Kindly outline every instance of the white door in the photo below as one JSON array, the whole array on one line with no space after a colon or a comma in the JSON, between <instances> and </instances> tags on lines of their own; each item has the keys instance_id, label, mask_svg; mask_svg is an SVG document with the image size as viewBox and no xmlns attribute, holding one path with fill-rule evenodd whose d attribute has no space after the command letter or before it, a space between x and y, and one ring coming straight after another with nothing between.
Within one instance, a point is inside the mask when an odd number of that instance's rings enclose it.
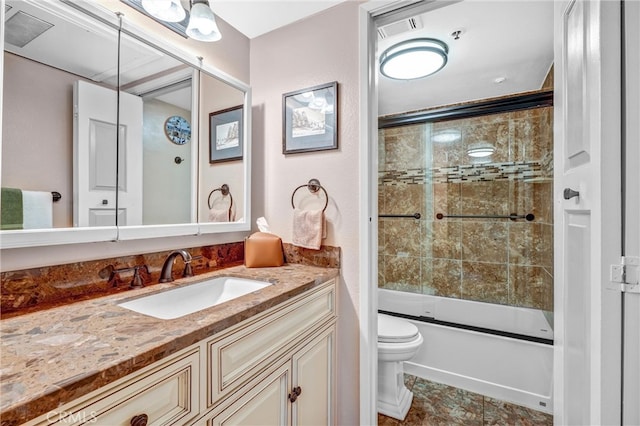
<instances>
[{"instance_id":1,"label":"white door","mask_svg":"<svg viewBox=\"0 0 640 426\"><path fill-rule=\"evenodd\" d=\"M621 251L620 138L620 3L603 0L574 0L555 3L555 170L555 302L554 421L562 425L620 424L621 334L621 309L619 285L613 285L609 279L610 265L619 263Z\"/></svg>"},{"instance_id":2,"label":"white door","mask_svg":"<svg viewBox=\"0 0 640 426\"><path fill-rule=\"evenodd\" d=\"M640 119L640 71L640 6L640 2L634 1L625 1L626 31L625 38L626 88L625 92L626 100L626 180L625 203L626 208L625 239L625 256L640 258ZM624 296L624 408L623 425L640 425L640 293L627 292Z\"/></svg>"},{"instance_id":3,"label":"white door","mask_svg":"<svg viewBox=\"0 0 640 426\"><path fill-rule=\"evenodd\" d=\"M115 215L116 208L118 212L118 225L142 225L142 100L138 97L120 92L120 128L118 162L119 187L116 196L116 140L117 92L85 81L77 81L74 85L74 226L116 226Z\"/></svg>"}]
</instances>

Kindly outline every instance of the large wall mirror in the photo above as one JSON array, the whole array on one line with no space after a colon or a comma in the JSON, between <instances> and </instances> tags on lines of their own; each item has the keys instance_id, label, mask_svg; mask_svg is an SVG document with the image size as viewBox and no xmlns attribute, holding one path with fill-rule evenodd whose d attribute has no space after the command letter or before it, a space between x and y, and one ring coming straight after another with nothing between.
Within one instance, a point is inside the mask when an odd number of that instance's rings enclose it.
<instances>
[{"instance_id":1,"label":"large wall mirror","mask_svg":"<svg viewBox=\"0 0 640 426\"><path fill-rule=\"evenodd\" d=\"M0 244L1 248L220 232L248 229L249 111L250 90L248 86L193 58L133 27L123 18L121 30L119 18L113 13L96 5L82 3L82 9L72 3L7 0L5 10L5 41L3 87L2 170L3 212ZM212 142L211 127L218 142ZM220 121L211 124L210 115Z\"/></svg>"}]
</instances>

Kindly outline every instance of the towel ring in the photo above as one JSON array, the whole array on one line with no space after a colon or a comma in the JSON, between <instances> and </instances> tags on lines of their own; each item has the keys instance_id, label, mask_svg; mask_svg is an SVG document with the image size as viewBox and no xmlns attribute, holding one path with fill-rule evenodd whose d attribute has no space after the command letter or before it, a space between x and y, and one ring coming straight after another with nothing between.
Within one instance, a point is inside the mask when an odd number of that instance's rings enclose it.
<instances>
[{"instance_id":1,"label":"towel ring","mask_svg":"<svg viewBox=\"0 0 640 426\"><path fill-rule=\"evenodd\" d=\"M220 191L223 197L229 195L230 199L230 203L229 210L230 214L233 206L233 199L229 189L229 186L227 184L223 184L220 188L217 188L211 191L208 197L208 205L209 209L213 208L213 206L211 202L211 198L214 192L219 191Z\"/></svg>"},{"instance_id":2,"label":"towel ring","mask_svg":"<svg viewBox=\"0 0 640 426\"><path fill-rule=\"evenodd\" d=\"M326 201L323 209L321 210L324 212L328 205L328 194L326 190L321 185L318 179L313 178L306 184L301 185L294 189L291 198L291 205L295 210L294 197L296 192L300 189L304 187L308 188L309 192L316 193L320 190L324 191Z\"/></svg>"}]
</instances>

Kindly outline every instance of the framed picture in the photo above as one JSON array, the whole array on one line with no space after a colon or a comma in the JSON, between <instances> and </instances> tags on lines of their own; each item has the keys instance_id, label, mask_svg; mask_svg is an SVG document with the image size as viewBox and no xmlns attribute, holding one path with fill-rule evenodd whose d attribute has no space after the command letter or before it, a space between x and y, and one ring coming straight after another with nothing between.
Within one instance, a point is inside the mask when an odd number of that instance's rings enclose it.
<instances>
[{"instance_id":1,"label":"framed picture","mask_svg":"<svg viewBox=\"0 0 640 426\"><path fill-rule=\"evenodd\" d=\"M243 147L243 106L238 106L211 113L209 115L210 144L210 163L224 162L242 159Z\"/></svg>"},{"instance_id":2,"label":"framed picture","mask_svg":"<svg viewBox=\"0 0 640 426\"><path fill-rule=\"evenodd\" d=\"M283 94L283 154L287 154L336 149L338 148L337 131L338 82L333 82L313 87Z\"/></svg>"}]
</instances>

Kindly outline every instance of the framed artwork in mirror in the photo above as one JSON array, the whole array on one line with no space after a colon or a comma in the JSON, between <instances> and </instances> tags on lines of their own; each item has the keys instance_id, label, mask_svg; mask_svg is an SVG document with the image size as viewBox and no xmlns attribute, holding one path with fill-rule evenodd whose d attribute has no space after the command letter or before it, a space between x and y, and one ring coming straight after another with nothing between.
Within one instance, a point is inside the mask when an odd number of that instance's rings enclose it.
<instances>
[{"instance_id":1,"label":"framed artwork in mirror","mask_svg":"<svg viewBox=\"0 0 640 426\"><path fill-rule=\"evenodd\" d=\"M210 156L209 161L211 164L221 162L233 161L242 159L243 145L243 105L238 106L214 112L209 114L210 148Z\"/></svg>"},{"instance_id":2,"label":"framed artwork in mirror","mask_svg":"<svg viewBox=\"0 0 640 426\"><path fill-rule=\"evenodd\" d=\"M165 121L164 130L166 137L172 142L178 145L184 145L190 141L191 131L190 125L188 121L184 118L179 116L171 116Z\"/></svg>"},{"instance_id":3,"label":"framed artwork in mirror","mask_svg":"<svg viewBox=\"0 0 640 426\"><path fill-rule=\"evenodd\" d=\"M338 148L337 128L338 104L338 82L333 82L283 94L283 154L287 154L336 149Z\"/></svg>"}]
</instances>

